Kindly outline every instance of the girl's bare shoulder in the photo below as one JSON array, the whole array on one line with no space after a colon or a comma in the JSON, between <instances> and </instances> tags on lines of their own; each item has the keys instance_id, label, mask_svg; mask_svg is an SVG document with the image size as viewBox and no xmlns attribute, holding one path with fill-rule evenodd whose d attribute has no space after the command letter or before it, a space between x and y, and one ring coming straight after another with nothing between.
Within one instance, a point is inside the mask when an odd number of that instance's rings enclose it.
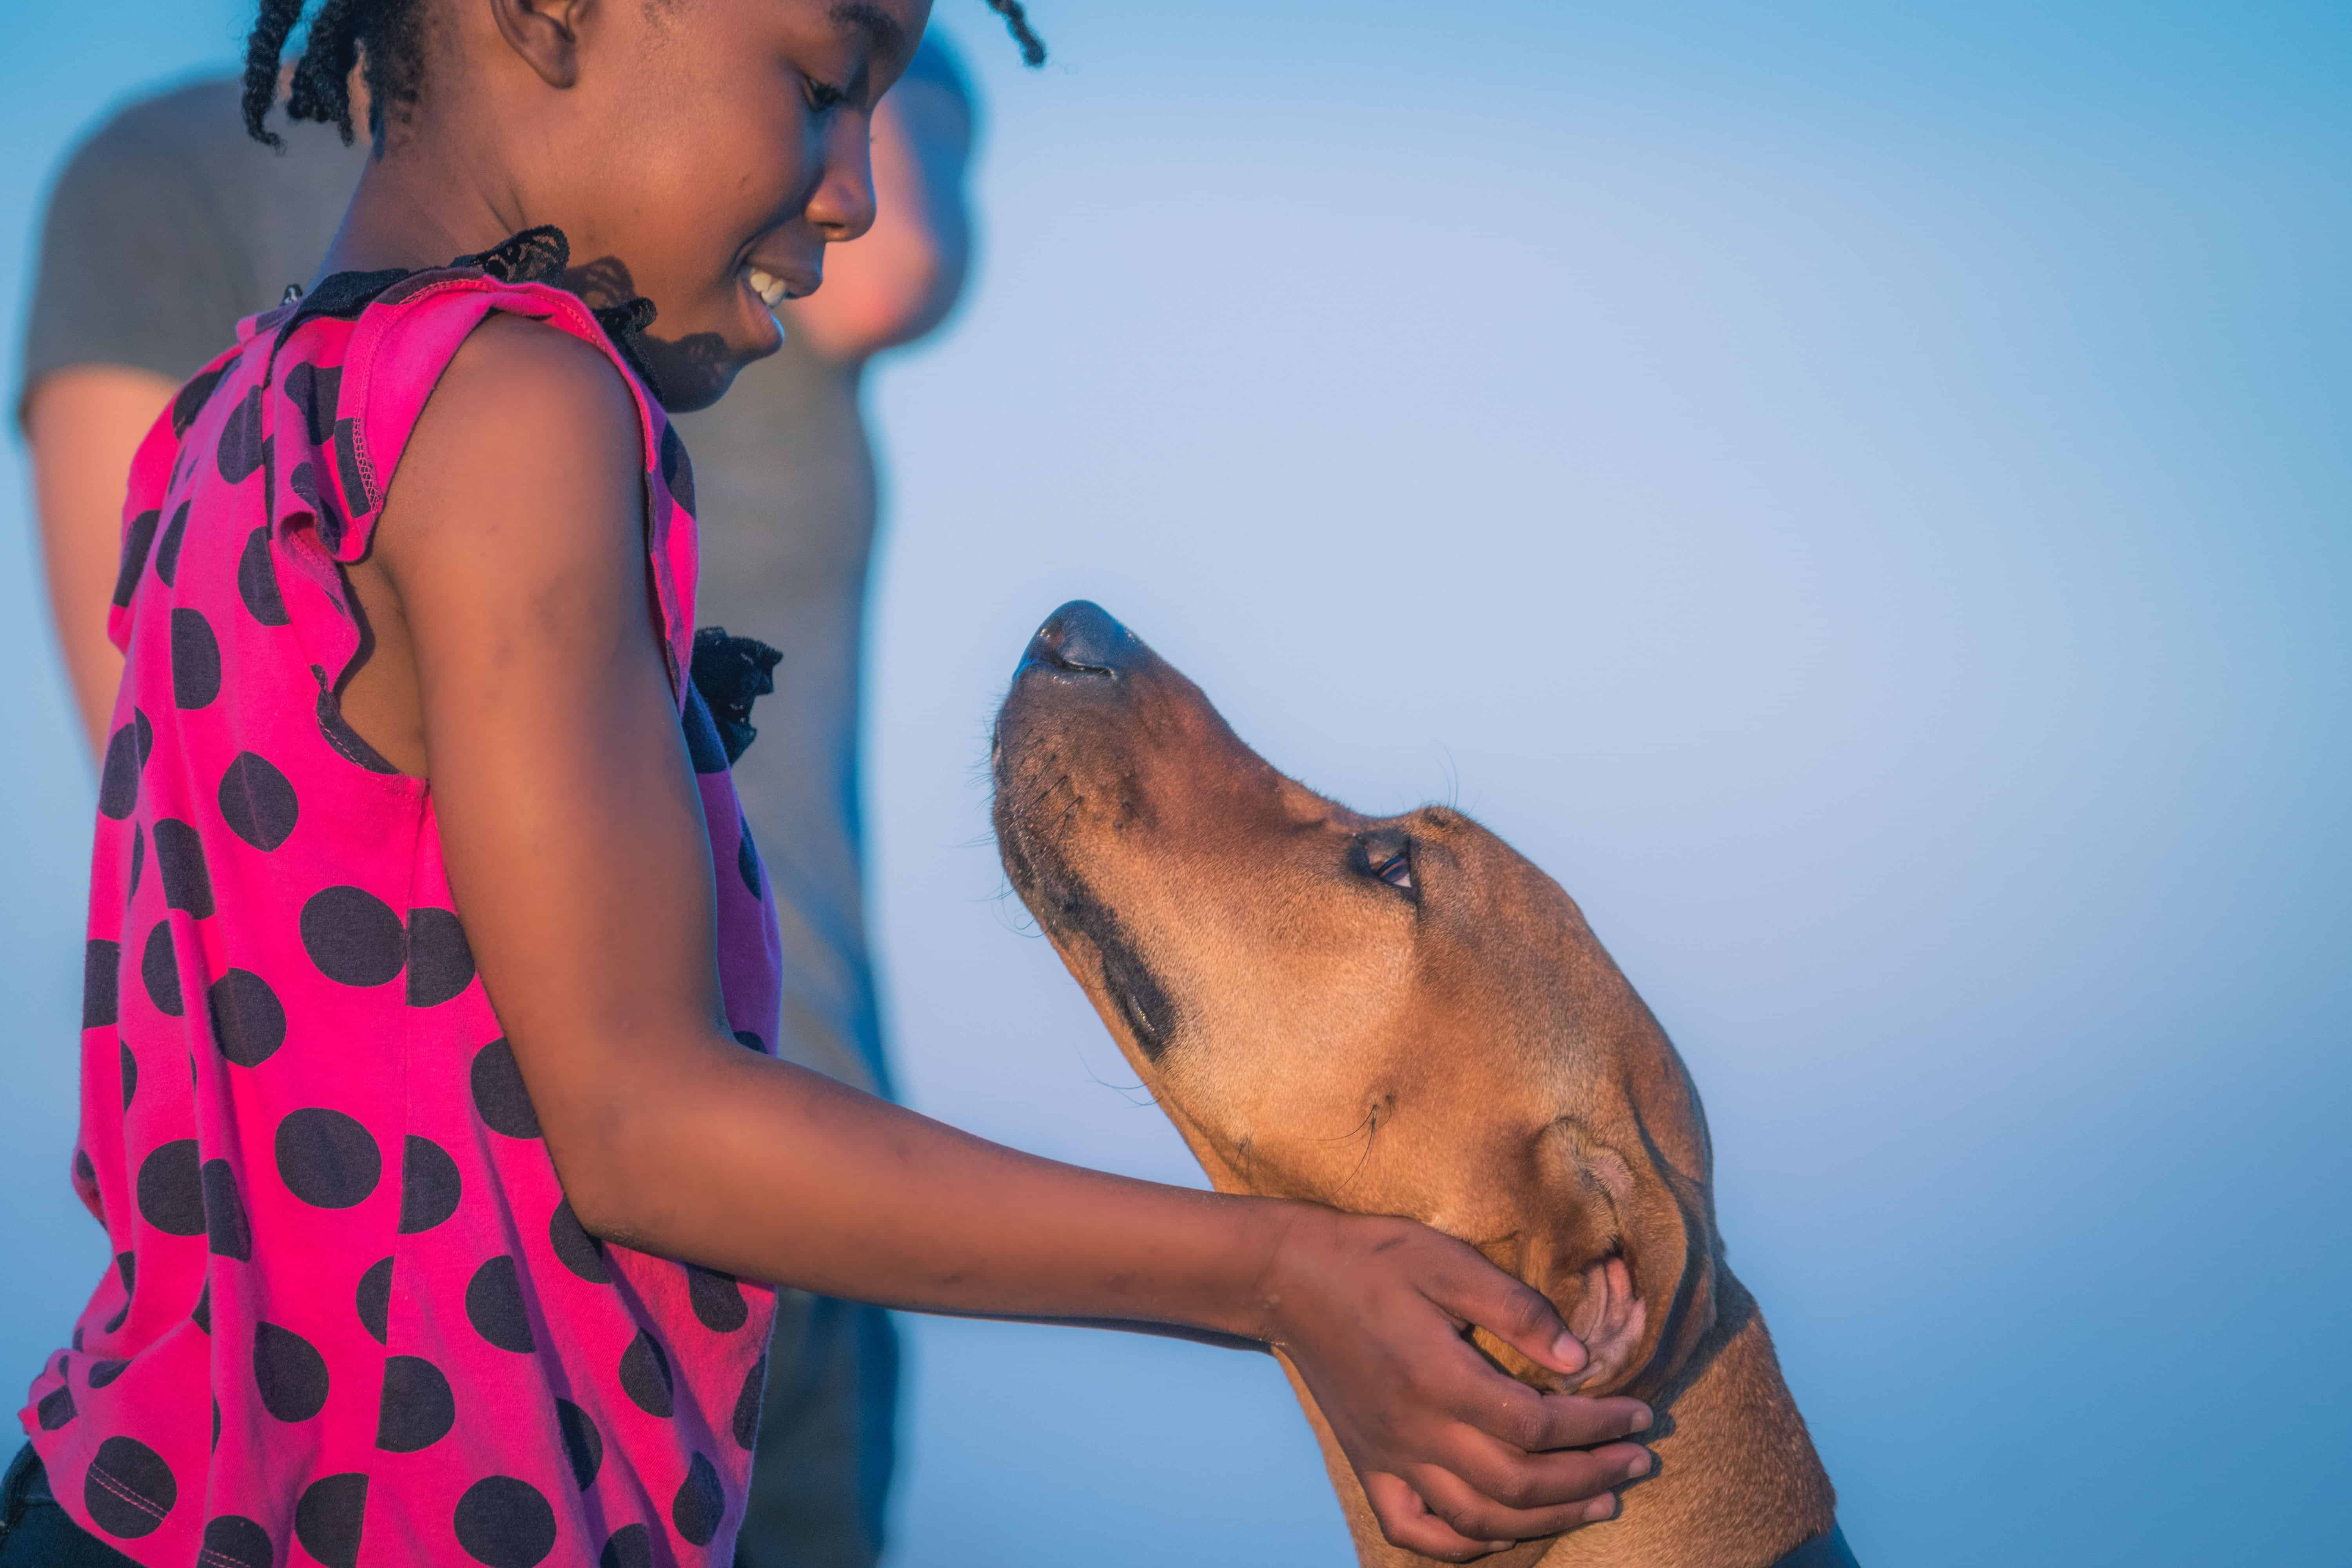
<instances>
[{"instance_id":1,"label":"girl's bare shoulder","mask_svg":"<svg viewBox=\"0 0 2352 1568\"><path fill-rule=\"evenodd\" d=\"M425 544L447 530L459 530L470 547L480 547L491 532L527 537L545 546L602 548L616 530L634 545L643 520L643 439L636 403L623 373L603 350L560 328L500 311L487 318L455 353L423 410L387 499L385 544L396 550Z\"/></svg>"}]
</instances>

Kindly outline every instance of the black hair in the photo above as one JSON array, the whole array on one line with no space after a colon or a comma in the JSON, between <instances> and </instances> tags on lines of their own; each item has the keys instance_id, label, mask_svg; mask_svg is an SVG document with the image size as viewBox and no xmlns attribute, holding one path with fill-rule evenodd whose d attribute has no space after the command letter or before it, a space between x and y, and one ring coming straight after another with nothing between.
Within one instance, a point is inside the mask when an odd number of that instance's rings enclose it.
<instances>
[{"instance_id":1,"label":"black hair","mask_svg":"<svg viewBox=\"0 0 2352 1568\"><path fill-rule=\"evenodd\" d=\"M424 0L325 0L310 22L302 51L296 61L285 112L290 121L310 121L335 126L346 146L355 141L348 82L354 64L363 60L371 136L380 143L388 111L415 102L423 70ZM276 98L287 42L301 21L310 0L262 0L247 41L241 104L247 134L272 148L282 147L282 139L264 123ZM986 0L1019 46L1025 65L1039 68L1048 57L1045 46L1028 22L1023 0Z\"/></svg>"}]
</instances>

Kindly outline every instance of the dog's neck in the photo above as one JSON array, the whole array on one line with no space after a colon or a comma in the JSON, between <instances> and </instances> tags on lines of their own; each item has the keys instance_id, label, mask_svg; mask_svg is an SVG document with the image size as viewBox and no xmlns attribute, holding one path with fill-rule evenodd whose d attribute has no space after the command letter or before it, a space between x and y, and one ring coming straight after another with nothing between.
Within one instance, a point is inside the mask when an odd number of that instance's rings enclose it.
<instances>
[{"instance_id":1,"label":"dog's neck","mask_svg":"<svg viewBox=\"0 0 2352 1568\"><path fill-rule=\"evenodd\" d=\"M1658 1458L1654 1475L1626 1489L1619 1518L1549 1542L1535 1542L1481 1561L1496 1568L1766 1568L1797 1545L1832 1528L1835 1497L1779 1367L1764 1321L1745 1289L1726 1272L1717 1282L1717 1321L1657 1404L1657 1423L1644 1438ZM1302 1390L1364 1568L1433 1568L1433 1560L1391 1546L1381 1537L1350 1470Z\"/></svg>"}]
</instances>

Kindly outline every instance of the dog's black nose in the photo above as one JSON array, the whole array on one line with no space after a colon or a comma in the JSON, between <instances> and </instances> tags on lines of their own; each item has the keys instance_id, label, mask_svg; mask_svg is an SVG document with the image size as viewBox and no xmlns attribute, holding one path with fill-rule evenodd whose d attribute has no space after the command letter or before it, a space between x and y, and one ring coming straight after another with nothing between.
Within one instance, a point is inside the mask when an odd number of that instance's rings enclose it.
<instances>
[{"instance_id":1,"label":"dog's black nose","mask_svg":"<svg viewBox=\"0 0 2352 1568\"><path fill-rule=\"evenodd\" d=\"M1048 616L1024 649L1024 663L1035 662L1071 673L1116 676L1142 647L1139 640L1123 625L1094 603L1081 600L1066 603Z\"/></svg>"}]
</instances>

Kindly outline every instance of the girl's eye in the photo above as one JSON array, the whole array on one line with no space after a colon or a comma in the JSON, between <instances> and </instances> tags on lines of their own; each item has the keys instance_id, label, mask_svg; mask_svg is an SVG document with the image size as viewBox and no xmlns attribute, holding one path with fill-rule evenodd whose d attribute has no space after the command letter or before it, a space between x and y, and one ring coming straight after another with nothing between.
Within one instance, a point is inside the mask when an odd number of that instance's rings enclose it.
<instances>
[{"instance_id":1,"label":"girl's eye","mask_svg":"<svg viewBox=\"0 0 2352 1568\"><path fill-rule=\"evenodd\" d=\"M804 77L808 99L813 109L820 114L847 102L850 97L845 89Z\"/></svg>"},{"instance_id":2,"label":"girl's eye","mask_svg":"<svg viewBox=\"0 0 2352 1568\"><path fill-rule=\"evenodd\" d=\"M1370 870L1377 879L1400 889L1411 889L1414 887L1409 855L1400 853L1374 865Z\"/></svg>"}]
</instances>

